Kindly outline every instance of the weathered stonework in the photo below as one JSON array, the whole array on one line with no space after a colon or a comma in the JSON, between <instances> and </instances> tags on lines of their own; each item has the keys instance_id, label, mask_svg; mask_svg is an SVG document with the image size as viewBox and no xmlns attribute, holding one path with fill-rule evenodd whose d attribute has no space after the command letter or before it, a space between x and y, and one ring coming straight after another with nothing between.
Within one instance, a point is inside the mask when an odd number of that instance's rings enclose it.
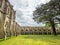
<instances>
[{"instance_id":1,"label":"weathered stonework","mask_svg":"<svg viewBox=\"0 0 60 45\"><path fill-rule=\"evenodd\" d=\"M6 38L6 37L14 35L12 34L14 30L15 25L14 27L15 17L15 13L16 13L13 8L13 7L8 0L0 0L0 38ZM12 28L13 28L13 29L12 30Z\"/></svg>"},{"instance_id":2,"label":"weathered stonework","mask_svg":"<svg viewBox=\"0 0 60 45\"><path fill-rule=\"evenodd\" d=\"M3 38L4 36L4 22L6 13L5 11L6 7L5 9L6 6L5 3L6 5L6 0L0 0L0 38Z\"/></svg>"}]
</instances>

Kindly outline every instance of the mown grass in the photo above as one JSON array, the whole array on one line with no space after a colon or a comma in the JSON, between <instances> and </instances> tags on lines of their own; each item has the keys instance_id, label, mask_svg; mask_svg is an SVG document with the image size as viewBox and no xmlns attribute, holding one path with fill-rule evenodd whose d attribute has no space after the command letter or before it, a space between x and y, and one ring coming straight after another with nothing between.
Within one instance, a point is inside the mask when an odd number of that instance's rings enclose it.
<instances>
[{"instance_id":1,"label":"mown grass","mask_svg":"<svg viewBox=\"0 0 60 45\"><path fill-rule=\"evenodd\" d=\"M15 37L11 37L11 38L4 41L1 41L0 39L0 45L60 45L60 35L56 36L52 35L22 35Z\"/></svg>"}]
</instances>

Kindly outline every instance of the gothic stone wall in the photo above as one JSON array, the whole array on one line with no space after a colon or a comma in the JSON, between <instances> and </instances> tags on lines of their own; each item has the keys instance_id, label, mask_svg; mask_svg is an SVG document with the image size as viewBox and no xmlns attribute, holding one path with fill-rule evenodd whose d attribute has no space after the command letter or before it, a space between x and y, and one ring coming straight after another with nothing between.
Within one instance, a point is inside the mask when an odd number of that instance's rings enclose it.
<instances>
[{"instance_id":1,"label":"gothic stone wall","mask_svg":"<svg viewBox=\"0 0 60 45\"><path fill-rule=\"evenodd\" d=\"M14 32L14 28L15 26L14 27L15 23L14 25L15 19L15 13L16 13L13 8L13 7L8 0L0 0L0 38L4 38L6 35L6 37L14 35L13 32Z\"/></svg>"}]
</instances>

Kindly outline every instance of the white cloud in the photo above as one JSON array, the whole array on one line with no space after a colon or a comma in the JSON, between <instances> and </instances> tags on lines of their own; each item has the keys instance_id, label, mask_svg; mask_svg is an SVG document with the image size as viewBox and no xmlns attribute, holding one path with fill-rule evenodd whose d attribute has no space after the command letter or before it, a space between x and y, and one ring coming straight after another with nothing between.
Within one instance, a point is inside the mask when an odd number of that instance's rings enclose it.
<instances>
[{"instance_id":1,"label":"white cloud","mask_svg":"<svg viewBox=\"0 0 60 45\"><path fill-rule=\"evenodd\" d=\"M14 9L16 10L16 20L20 25L25 26L41 26L39 25L43 26L43 24L42 23L38 24L32 19L33 17L33 15L32 14L36 7L38 5L42 3L44 3L44 4L48 2L50 0L10 0L11 4L14 5Z\"/></svg>"}]
</instances>

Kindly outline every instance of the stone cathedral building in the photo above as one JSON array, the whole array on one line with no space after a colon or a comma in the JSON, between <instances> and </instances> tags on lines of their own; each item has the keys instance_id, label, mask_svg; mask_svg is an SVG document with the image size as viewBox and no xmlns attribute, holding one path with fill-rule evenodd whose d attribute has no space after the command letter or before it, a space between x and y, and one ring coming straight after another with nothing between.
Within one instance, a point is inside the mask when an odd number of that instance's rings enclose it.
<instances>
[{"instance_id":1,"label":"stone cathedral building","mask_svg":"<svg viewBox=\"0 0 60 45\"><path fill-rule=\"evenodd\" d=\"M9 0L0 0L0 38L5 38L6 40L6 37L16 36L21 34L22 35L27 35L25 34L30 35L34 35L47 34L53 34L53 32L51 28L52 27L46 27L48 28L44 27L35 27L27 26L23 27L25 26L21 26L15 21L16 15L16 11L12 8L14 7L10 4ZM57 34L60 34L60 28L57 28L56 30Z\"/></svg>"},{"instance_id":2,"label":"stone cathedral building","mask_svg":"<svg viewBox=\"0 0 60 45\"><path fill-rule=\"evenodd\" d=\"M14 31L15 27L15 15L16 11L13 9L13 7L8 0L0 0L0 38L4 38L5 37L6 39L6 36L11 36L15 34L13 34L15 30Z\"/></svg>"}]
</instances>

